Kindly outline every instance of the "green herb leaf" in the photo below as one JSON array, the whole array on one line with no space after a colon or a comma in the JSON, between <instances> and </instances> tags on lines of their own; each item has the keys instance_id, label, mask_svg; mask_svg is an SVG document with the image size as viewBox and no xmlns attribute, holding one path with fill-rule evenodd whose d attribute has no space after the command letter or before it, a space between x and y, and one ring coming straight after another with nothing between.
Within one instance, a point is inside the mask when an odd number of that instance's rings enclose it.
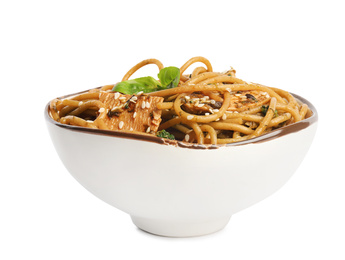
<instances>
[{"instance_id":1,"label":"green herb leaf","mask_svg":"<svg viewBox=\"0 0 345 260\"><path fill-rule=\"evenodd\" d=\"M263 105L261 108L261 113L265 116L267 112L269 106L267 105L268 106Z\"/></svg>"},{"instance_id":2,"label":"green herb leaf","mask_svg":"<svg viewBox=\"0 0 345 260\"><path fill-rule=\"evenodd\" d=\"M168 139L172 140L176 140L175 139L174 135L170 133L163 129L164 130L158 131L156 136L159 137Z\"/></svg>"},{"instance_id":3,"label":"green herb leaf","mask_svg":"<svg viewBox=\"0 0 345 260\"><path fill-rule=\"evenodd\" d=\"M268 111L269 107L268 105L267 105L263 105L261 108L261 112L265 117L267 112ZM275 109L274 114L273 118L274 117L277 117L278 116L278 112L277 109Z\"/></svg>"},{"instance_id":4,"label":"green herb leaf","mask_svg":"<svg viewBox=\"0 0 345 260\"><path fill-rule=\"evenodd\" d=\"M125 94L135 94L141 91L145 93L147 93L155 91L159 89L161 89L161 85L159 81L150 76L146 76L148 77L143 77L125 81L117 83L113 88L112 91L116 91Z\"/></svg>"},{"instance_id":5,"label":"green herb leaf","mask_svg":"<svg viewBox=\"0 0 345 260\"><path fill-rule=\"evenodd\" d=\"M171 67L166 67L160 70L158 77L161 83L163 89L168 88L172 88L176 87L179 83L180 77L180 69L176 67L170 66Z\"/></svg>"}]
</instances>

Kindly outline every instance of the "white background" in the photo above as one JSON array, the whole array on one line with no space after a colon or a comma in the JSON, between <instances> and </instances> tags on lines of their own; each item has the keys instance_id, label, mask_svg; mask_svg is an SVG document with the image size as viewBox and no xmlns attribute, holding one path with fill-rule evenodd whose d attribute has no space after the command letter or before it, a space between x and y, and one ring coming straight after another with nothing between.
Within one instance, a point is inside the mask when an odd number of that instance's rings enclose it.
<instances>
[{"instance_id":1,"label":"white background","mask_svg":"<svg viewBox=\"0 0 345 260\"><path fill-rule=\"evenodd\" d=\"M217 259L345 259L345 225L344 200L345 196L344 115L345 90L344 77L344 27L345 23L343 1L217 1L151 1L43 1L0 1L0 14L1 152L0 199L0 259ZM204 56L212 62L215 71L223 71L232 66L238 71L237 76L243 79L285 89L307 98L317 107L319 114L319 128L313 144L301 166L290 181L279 191L265 200L233 216L226 228L216 234L195 238L173 239L150 235L139 230L133 225L128 215L106 204L93 196L71 177L60 161L49 138L43 115L45 104L55 97L117 82L136 63L147 58L158 58L166 66L180 66L192 56ZM156 68L150 67L147 73L156 74Z\"/></svg>"}]
</instances>

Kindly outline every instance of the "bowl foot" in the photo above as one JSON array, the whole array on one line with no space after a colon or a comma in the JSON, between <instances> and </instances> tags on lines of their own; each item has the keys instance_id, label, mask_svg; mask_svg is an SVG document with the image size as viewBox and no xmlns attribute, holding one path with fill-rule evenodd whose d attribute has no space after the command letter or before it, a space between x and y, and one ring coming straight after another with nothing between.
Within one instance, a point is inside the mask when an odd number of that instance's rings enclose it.
<instances>
[{"instance_id":1,"label":"bowl foot","mask_svg":"<svg viewBox=\"0 0 345 260\"><path fill-rule=\"evenodd\" d=\"M222 229L226 226L229 221L231 216L216 219L201 221L187 221L189 222L176 221L162 220L142 218L141 217L131 216L133 223L140 229L147 232L155 235L171 237L187 237L200 236L210 234L218 231Z\"/></svg>"}]
</instances>

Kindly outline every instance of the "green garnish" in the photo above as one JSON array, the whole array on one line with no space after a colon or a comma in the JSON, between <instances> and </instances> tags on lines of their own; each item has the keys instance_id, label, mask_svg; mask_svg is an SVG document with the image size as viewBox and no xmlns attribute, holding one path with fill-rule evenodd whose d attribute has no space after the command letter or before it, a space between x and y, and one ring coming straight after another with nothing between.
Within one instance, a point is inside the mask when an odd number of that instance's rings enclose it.
<instances>
[{"instance_id":1,"label":"green garnish","mask_svg":"<svg viewBox=\"0 0 345 260\"><path fill-rule=\"evenodd\" d=\"M267 105L263 105L261 108L261 112L265 117L267 112L268 111L269 107L268 105ZM278 112L276 108L274 112L274 117L277 117L278 116Z\"/></svg>"},{"instance_id":2,"label":"green garnish","mask_svg":"<svg viewBox=\"0 0 345 260\"><path fill-rule=\"evenodd\" d=\"M120 82L115 85L112 90L113 91L119 92L123 94L135 94L142 91L145 93L148 93L164 89L176 87L178 85L180 78L180 69L176 67L166 67L159 71L158 77L160 82L152 77L151 76L143 77L138 78Z\"/></svg>"},{"instance_id":3,"label":"green garnish","mask_svg":"<svg viewBox=\"0 0 345 260\"><path fill-rule=\"evenodd\" d=\"M146 76L148 77L142 77L130 80L124 81L118 83L113 87L112 91L116 91L125 94L135 94L141 91L145 93L147 93L155 91L161 87L161 84L151 76Z\"/></svg>"},{"instance_id":4,"label":"green garnish","mask_svg":"<svg viewBox=\"0 0 345 260\"><path fill-rule=\"evenodd\" d=\"M172 140L176 140L175 139L174 135L170 133L163 129L163 130L158 131L156 135L158 137L164 138Z\"/></svg>"},{"instance_id":5,"label":"green garnish","mask_svg":"<svg viewBox=\"0 0 345 260\"><path fill-rule=\"evenodd\" d=\"M177 86L179 82L180 78L180 69L176 67L170 66L171 67L166 67L160 70L158 77L162 86L162 88L173 88Z\"/></svg>"}]
</instances>

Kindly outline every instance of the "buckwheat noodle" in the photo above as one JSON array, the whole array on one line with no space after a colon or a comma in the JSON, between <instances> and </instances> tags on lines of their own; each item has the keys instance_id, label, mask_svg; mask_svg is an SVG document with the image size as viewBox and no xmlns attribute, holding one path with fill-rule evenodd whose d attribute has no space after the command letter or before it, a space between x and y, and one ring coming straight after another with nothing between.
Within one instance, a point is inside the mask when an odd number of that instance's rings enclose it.
<instances>
[{"instance_id":1,"label":"buckwheat noodle","mask_svg":"<svg viewBox=\"0 0 345 260\"><path fill-rule=\"evenodd\" d=\"M249 83L236 77L236 71L232 68L224 72L214 72L211 64L205 57L193 57L180 67L180 81L178 87L148 93L144 95L164 98L164 102L157 104L157 108L162 111L161 117L162 121L159 126L159 130L164 129L174 134L177 140L193 143L204 144L223 144L237 142L257 137L278 128L298 122L310 116L311 112L306 104L303 104L287 91L254 83ZM99 93L104 92L111 92L114 85L108 85L68 98L55 99L50 102L49 108L50 116L59 123L92 128L109 130L108 126L100 119L99 114L105 109L105 105L99 99ZM122 81L128 80L137 70L149 64L156 64L159 71L165 67L158 59L148 59L137 64L124 75ZM201 63L205 66L196 67L190 74L184 73L195 63ZM141 133L145 134L156 134L154 133Z\"/></svg>"}]
</instances>

